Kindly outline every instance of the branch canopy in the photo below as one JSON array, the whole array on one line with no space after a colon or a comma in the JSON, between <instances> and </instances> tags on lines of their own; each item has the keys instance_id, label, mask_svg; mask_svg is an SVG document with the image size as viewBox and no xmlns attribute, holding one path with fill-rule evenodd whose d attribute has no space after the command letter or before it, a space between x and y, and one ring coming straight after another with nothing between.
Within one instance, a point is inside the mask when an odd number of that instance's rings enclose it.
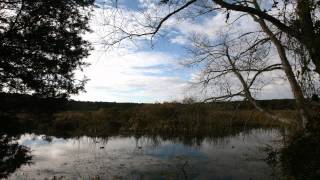
<instances>
[{"instance_id":1,"label":"branch canopy","mask_svg":"<svg viewBox=\"0 0 320 180\"><path fill-rule=\"evenodd\" d=\"M9 0L0 2L0 91L5 92L31 93L43 96L58 97L65 97L69 95L77 93L84 88L85 79L77 81L74 76L74 71L80 69L87 64L82 60L89 55L90 43L82 39L82 34L89 31L88 22L90 13L89 6L93 5L93 0L58 0L54 1L46 0L33 1L29 0Z\"/></svg>"}]
</instances>

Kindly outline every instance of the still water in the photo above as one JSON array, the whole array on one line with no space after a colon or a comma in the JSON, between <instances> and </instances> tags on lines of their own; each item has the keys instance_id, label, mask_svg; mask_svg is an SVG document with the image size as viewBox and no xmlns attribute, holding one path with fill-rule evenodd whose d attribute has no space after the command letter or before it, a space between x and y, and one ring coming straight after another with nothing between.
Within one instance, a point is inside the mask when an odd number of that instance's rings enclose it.
<instances>
[{"instance_id":1,"label":"still water","mask_svg":"<svg viewBox=\"0 0 320 180\"><path fill-rule=\"evenodd\" d=\"M81 137L64 139L50 136L30 134L23 134L14 140L19 146L28 148L31 158L30 163L21 165L5 178L12 179L52 179L56 178L71 179L221 179L225 180L238 179L273 179L272 174L272 169L265 161L266 153L262 150L267 146L276 146L280 144L281 136L277 130L273 129L264 130L262 129L253 129L236 135L217 138L205 138L200 141L196 141L192 143L187 143L178 138L163 139L159 136L153 137L133 137L115 136L107 138L94 138L85 136Z\"/></svg>"}]
</instances>

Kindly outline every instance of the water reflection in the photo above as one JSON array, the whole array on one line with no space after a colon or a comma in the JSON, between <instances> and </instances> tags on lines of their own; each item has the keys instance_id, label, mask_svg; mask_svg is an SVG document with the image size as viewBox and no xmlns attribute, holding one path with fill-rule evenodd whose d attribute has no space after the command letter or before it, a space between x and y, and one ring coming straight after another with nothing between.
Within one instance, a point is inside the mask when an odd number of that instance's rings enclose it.
<instances>
[{"instance_id":1,"label":"water reflection","mask_svg":"<svg viewBox=\"0 0 320 180\"><path fill-rule=\"evenodd\" d=\"M103 179L251 179L270 179L272 172L272 168L263 160L265 155L258 147L262 147L265 143L276 145L276 141L280 138L278 131L274 130L262 130L256 129L248 132L239 133L239 135L215 139L209 138L204 138L201 142L196 140L194 145L190 145L190 142L184 144L179 137L169 139L157 136L149 137L145 136L139 137L130 136L130 137L117 136L106 138L94 138L85 136L67 139L54 137L48 137L43 135L25 134L20 137L17 142L22 146L28 147L32 150L33 160L33 164L29 166L25 165L14 173L10 175L9 179L43 179L49 177L60 177L68 179L75 179L79 178L90 179L96 177Z\"/></svg>"},{"instance_id":2,"label":"water reflection","mask_svg":"<svg viewBox=\"0 0 320 180\"><path fill-rule=\"evenodd\" d=\"M316 135L312 134L307 134L309 135L304 135L292 137L288 143L283 147L277 148L270 146L266 150L268 153L267 159L267 163L276 171L275 176L280 179L287 179L306 180L304 179L316 180L320 179L320 137Z\"/></svg>"},{"instance_id":3,"label":"water reflection","mask_svg":"<svg viewBox=\"0 0 320 180\"><path fill-rule=\"evenodd\" d=\"M30 162L32 158L30 154L30 151L28 147L20 145L19 144L15 142L15 138L6 136L7 135L0 135L0 178L7 178L10 174L14 172L23 165L28 164L30 164Z\"/></svg>"}]
</instances>

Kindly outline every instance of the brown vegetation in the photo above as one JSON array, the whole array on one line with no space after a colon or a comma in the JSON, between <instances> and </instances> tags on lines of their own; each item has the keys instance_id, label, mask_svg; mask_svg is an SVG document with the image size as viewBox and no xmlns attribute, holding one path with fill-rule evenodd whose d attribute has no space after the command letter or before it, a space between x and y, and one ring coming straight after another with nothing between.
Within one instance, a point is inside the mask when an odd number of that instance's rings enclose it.
<instances>
[{"instance_id":1,"label":"brown vegetation","mask_svg":"<svg viewBox=\"0 0 320 180\"><path fill-rule=\"evenodd\" d=\"M222 132L232 128L244 128L267 127L280 127L281 125L278 121L272 120L259 111L253 110L213 110L210 104L190 104L166 103L164 104L146 104L142 106L127 108L105 108L94 111L68 111L56 113L53 117L52 125L55 129L67 131L71 130L84 131L87 133L109 134L121 132L126 133L132 132L141 134L145 133L152 134L190 135L201 134L207 134L213 131L220 131ZM294 119L297 115L291 110L274 110L273 112L279 115L287 118Z\"/></svg>"}]
</instances>

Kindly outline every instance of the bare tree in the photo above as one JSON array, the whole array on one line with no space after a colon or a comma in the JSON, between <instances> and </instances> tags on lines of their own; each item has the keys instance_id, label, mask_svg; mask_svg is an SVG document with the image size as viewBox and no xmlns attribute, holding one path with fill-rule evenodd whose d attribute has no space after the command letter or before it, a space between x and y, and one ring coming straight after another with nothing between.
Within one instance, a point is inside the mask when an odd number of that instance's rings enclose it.
<instances>
[{"instance_id":1,"label":"bare tree","mask_svg":"<svg viewBox=\"0 0 320 180\"><path fill-rule=\"evenodd\" d=\"M200 79L198 83L210 88L214 93L215 95L209 98L205 99L205 101L224 101L236 98L246 99L248 101L258 110L264 113L271 118L286 123L292 123L292 121L278 116L260 106L256 101L254 94L258 92L265 84L262 77L267 73L275 71L282 71L283 65L275 62L271 63L268 57L271 49L269 38L266 38L262 33L258 32L245 35L235 38L229 38L228 33L224 33L220 40L216 43L205 38L193 37L193 45L189 52L193 55L187 63L189 66L201 64L202 68Z\"/></svg>"},{"instance_id":2,"label":"bare tree","mask_svg":"<svg viewBox=\"0 0 320 180\"><path fill-rule=\"evenodd\" d=\"M265 110L256 103L254 96L263 86L262 77L267 73L277 71L284 74L290 85L301 119L299 126L304 129L309 119L306 98L315 93L314 85L318 83L320 72L320 51L317 50L319 46L319 3L311 0L281 0L259 1L255 0L245 1L239 0L235 1L213 0L162 0L154 3L151 8L142 8L137 14L125 15L118 8L111 18L106 16L106 24L111 30L105 43L109 48L126 40L133 40L148 37L153 41L157 35L165 34L165 30L171 19L192 20L201 16L215 16L217 12L226 14L226 21L230 21L230 17L233 12L241 12L229 24L231 25L240 19L250 15L260 28L255 31L240 31L238 37L231 37L227 34L222 35L222 39L213 42L209 39L201 39L198 34L192 38L192 44L187 44L194 58L188 64L202 64L202 78L200 82L210 89L215 92L215 96L206 100L226 100L240 96L248 100L260 111L275 119L284 120ZM270 51L276 51L280 59L279 63L272 60L268 57Z\"/></svg>"},{"instance_id":3,"label":"bare tree","mask_svg":"<svg viewBox=\"0 0 320 180\"><path fill-rule=\"evenodd\" d=\"M296 101L297 108L301 117L301 127L305 128L308 121L308 114L306 108L306 101L303 94L302 89L297 80L291 66L287 56L286 51L282 43L270 29L262 18L252 15L253 19L257 22L258 22L261 28L267 35L276 48L277 51L281 61L282 66L287 78ZM256 9L260 10L260 7L256 0L253 0Z\"/></svg>"},{"instance_id":4,"label":"bare tree","mask_svg":"<svg viewBox=\"0 0 320 180\"><path fill-rule=\"evenodd\" d=\"M293 38L306 49L306 52L315 67L314 71L320 74L320 51L317 50L320 45L320 33L319 28L320 24L319 17L319 9L320 3L313 0L272 0L260 1L265 5L262 9L258 8L254 5L254 1L240 0L233 1L217 0L161 0L156 2L158 12L147 13L143 12L142 15L148 22L148 24L139 18L140 26L142 22L144 28L140 28L138 28L132 31L128 31L120 26L115 26L115 31L123 35L118 36L117 40L112 42L111 44L118 43L124 39L144 36L148 35L153 37L156 33L157 34L166 21L180 13L188 11L188 17L193 17L217 11L225 11L227 15L231 12L235 11L242 12L253 15L268 22L284 33L289 37ZM142 29L145 31L141 32Z\"/></svg>"}]
</instances>

